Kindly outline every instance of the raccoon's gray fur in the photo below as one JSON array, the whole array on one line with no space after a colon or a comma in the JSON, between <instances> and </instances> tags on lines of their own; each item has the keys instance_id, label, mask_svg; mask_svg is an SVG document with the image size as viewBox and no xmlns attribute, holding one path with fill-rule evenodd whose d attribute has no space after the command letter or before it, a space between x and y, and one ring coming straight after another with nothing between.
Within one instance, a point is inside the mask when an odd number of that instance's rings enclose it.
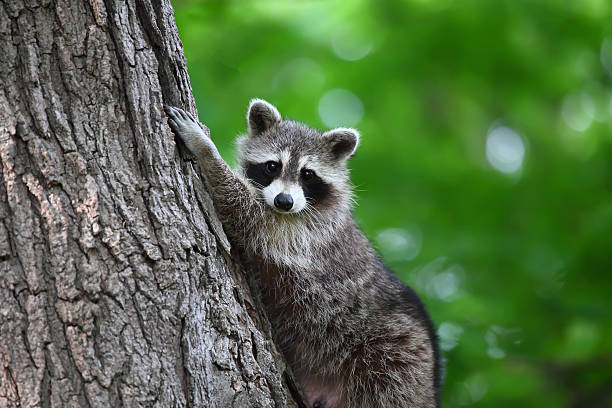
<instances>
[{"instance_id":1,"label":"raccoon's gray fur","mask_svg":"<svg viewBox=\"0 0 612 408\"><path fill-rule=\"evenodd\" d=\"M190 115L177 108L166 107L171 128L197 157L212 190L213 200L228 236L258 268L261 296L273 326L275 337L295 375L310 408L347 407L351 408L388 407L438 407L440 382L438 350L433 326L423 305L415 293L390 273L352 218L352 194L346 162L359 144L359 133L354 129L340 128L322 133L297 122L283 119L276 108L263 100L252 100L247 115L248 135L238 139L239 165L235 173L221 158L214 144Z\"/></svg>"}]
</instances>

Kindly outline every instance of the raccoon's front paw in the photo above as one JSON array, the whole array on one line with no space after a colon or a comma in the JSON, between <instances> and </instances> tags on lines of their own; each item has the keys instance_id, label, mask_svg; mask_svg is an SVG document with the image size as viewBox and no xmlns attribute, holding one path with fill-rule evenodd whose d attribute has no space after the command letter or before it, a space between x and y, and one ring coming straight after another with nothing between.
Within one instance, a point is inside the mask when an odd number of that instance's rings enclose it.
<instances>
[{"instance_id":1,"label":"raccoon's front paw","mask_svg":"<svg viewBox=\"0 0 612 408\"><path fill-rule=\"evenodd\" d=\"M168 117L168 123L173 132L180 137L190 151L195 154L201 154L203 149L216 149L210 138L204 133L197 120L194 119L192 115L179 108L165 105L164 109Z\"/></svg>"}]
</instances>

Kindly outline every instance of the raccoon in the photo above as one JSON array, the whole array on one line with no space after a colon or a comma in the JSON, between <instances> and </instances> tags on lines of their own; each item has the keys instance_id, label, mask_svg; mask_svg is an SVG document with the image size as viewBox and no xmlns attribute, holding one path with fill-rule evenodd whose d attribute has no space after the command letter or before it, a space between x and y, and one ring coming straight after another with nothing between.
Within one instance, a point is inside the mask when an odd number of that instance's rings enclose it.
<instances>
[{"instance_id":1,"label":"raccoon","mask_svg":"<svg viewBox=\"0 0 612 408\"><path fill-rule=\"evenodd\" d=\"M175 107L165 107L171 129L197 158L210 187L214 203L230 241L257 267L260 294L273 328L274 336L296 378L309 408L440 407L440 367L437 341L433 325L423 304L413 290L402 283L389 271L353 219L352 212L353 199L347 162L359 145L360 135L356 129L340 128L321 132L296 121L283 119L276 107L261 99L253 99L247 111L248 134L237 139L238 164L234 172L220 156L214 144L191 115Z\"/></svg>"}]
</instances>

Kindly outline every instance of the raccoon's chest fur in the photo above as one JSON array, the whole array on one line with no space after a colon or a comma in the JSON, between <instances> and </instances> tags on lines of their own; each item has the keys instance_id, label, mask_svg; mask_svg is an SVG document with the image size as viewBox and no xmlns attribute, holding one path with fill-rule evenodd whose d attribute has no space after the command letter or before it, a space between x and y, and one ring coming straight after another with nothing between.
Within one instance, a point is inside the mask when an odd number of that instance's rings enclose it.
<instances>
[{"instance_id":1,"label":"raccoon's chest fur","mask_svg":"<svg viewBox=\"0 0 612 408\"><path fill-rule=\"evenodd\" d=\"M366 327L367 319L365 306L369 304L367 286L369 281L375 279L377 260L369 244L356 228L349 224L340 229L334 238L329 240L324 246L314 246L310 248L311 261L306 267L289 264L277 264L261 257L257 259L261 294L279 344L293 367L308 367L319 372L339 367L330 365L330 361L342 361L351 343L360 341L360 335Z\"/></svg>"},{"instance_id":2,"label":"raccoon's chest fur","mask_svg":"<svg viewBox=\"0 0 612 408\"><path fill-rule=\"evenodd\" d=\"M301 271L296 274L288 268L265 262L261 264L260 273L261 296L274 330L276 344L280 347L289 364L294 370L298 367L308 371L313 371L320 375L335 375L328 368L336 366L328 364L337 359L346 348L344 338L351 335L356 322L348 322L350 312L340 305L340 299L334 299L333 289L305 279Z\"/></svg>"},{"instance_id":3,"label":"raccoon's chest fur","mask_svg":"<svg viewBox=\"0 0 612 408\"><path fill-rule=\"evenodd\" d=\"M306 219L295 216L278 214L262 205L251 214L246 215L249 220L246 230L237 232L245 243L246 248L251 257L258 258L265 263L267 268L288 268L293 270L292 274L298 273L302 270L317 268L325 268L325 259L321 258L327 247L337 240L337 235L340 230L344 229L349 222L349 217L343 214L322 215L317 219L310 218Z\"/></svg>"}]
</instances>

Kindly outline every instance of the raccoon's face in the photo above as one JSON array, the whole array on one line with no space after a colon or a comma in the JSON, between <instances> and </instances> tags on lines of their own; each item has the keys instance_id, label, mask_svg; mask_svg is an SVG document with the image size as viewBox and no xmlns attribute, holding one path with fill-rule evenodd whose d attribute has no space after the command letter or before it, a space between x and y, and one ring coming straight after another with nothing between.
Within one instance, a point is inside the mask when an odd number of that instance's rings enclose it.
<instances>
[{"instance_id":1,"label":"raccoon's face","mask_svg":"<svg viewBox=\"0 0 612 408\"><path fill-rule=\"evenodd\" d=\"M238 140L240 163L243 174L254 187L259 197L264 200L269 207L280 213L318 212L333 208L350 206L351 192L346 164L348 158L352 156L359 142L359 134L355 129L340 128L322 133L295 121L283 120L277 109L263 100L256 99L251 102L247 115L249 135Z\"/></svg>"}]
</instances>

